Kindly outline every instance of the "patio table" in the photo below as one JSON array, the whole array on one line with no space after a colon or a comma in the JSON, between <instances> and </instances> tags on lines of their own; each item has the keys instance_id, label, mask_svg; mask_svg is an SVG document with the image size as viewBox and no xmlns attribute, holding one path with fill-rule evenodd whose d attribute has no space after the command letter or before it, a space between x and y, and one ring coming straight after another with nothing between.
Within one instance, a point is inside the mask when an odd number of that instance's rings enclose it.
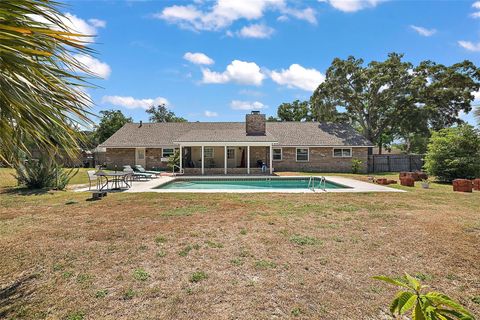
<instances>
[{"instance_id":1,"label":"patio table","mask_svg":"<svg viewBox=\"0 0 480 320\"><path fill-rule=\"evenodd\" d=\"M104 190L107 186L108 189L108 183L112 183L113 188L110 189L113 190L120 190L121 188L122 183L124 183L129 189L131 186L129 183L128 178L131 174L127 172L98 172L94 175L100 176L98 177L103 177L107 180L106 181L100 188L100 190Z\"/></svg>"}]
</instances>

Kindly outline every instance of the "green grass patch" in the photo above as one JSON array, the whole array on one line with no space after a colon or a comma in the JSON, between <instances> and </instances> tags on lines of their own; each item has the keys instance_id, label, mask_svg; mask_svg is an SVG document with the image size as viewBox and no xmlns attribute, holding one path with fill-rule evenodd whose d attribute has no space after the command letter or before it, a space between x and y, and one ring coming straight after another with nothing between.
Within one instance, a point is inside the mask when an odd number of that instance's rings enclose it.
<instances>
[{"instance_id":1,"label":"green grass patch","mask_svg":"<svg viewBox=\"0 0 480 320\"><path fill-rule=\"evenodd\" d=\"M313 237L300 235L294 235L290 237L290 242L294 243L294 244L302 246L309 245L314 245L319 244L322 242L321 241Z\"/></svg>"},{"instance_id":2,"label":"green grass patch","mask_svg":"<svg viewBox=\"0 0 480 320\"><path fill-rule=\"evenodd\" d=\"M134 270L133 274L133 278L136 280L141 281L147 281L150 276L143 268L139 268L135 270Z\"/></svg>"},{"instance_id":3,"label":"green grass patch","mask_svg":"<svg viewBox=\"0 0 480 320\"><path fill-rule=\"evenodd\" d=\"M272 261L265 260L261 259L263 260L259 260L255 261L255 267L258 269L273 269L277 267L277 265L276 263Z\"/></svg>"},{"instance_id":4,"label":"green grass patch","mask_svg":"<svg viewBox=\"0 0 480 320\"><path fill-rule=\"evenodd\" d=\"M197 283L208 278L207 274L205 272L201 271L196 271L198 272L194 272L190 277L189 281L193 283Z\"/></svg>"}]
</instances>

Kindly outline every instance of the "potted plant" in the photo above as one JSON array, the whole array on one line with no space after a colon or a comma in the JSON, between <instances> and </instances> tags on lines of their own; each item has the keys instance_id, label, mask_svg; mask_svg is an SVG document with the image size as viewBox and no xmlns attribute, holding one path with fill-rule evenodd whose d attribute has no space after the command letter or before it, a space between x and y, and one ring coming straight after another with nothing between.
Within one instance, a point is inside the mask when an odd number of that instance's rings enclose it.
<instances>
[{"instance_id":1,"label":"potted plant","mask_svg":"<svg viewBox=\"0 0 480 320\"><path fill-rule=\"evenodd\" d=\"M422 188L427 189L429 189L430 182L429 179L422 179L422 184L421 182Z\"/></svg>"}]
</instances>

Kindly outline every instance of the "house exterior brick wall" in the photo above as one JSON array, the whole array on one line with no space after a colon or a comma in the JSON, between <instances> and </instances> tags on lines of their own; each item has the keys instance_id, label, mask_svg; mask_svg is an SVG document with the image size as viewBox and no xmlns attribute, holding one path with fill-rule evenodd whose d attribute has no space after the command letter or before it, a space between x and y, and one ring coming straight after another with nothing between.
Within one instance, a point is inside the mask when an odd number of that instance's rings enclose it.
<instances>
[{"instance_id":1,"label":"house exterior brick wall","mask_svg":"<svg viewBox=\"0 0 480 320\"><path fill-rule=\"evenodd\" d=\"M358 159L363 161L360 172L366 173L368 164L368 147L358 147L352 148L352 157L341 158L337 157L333 157L333 148L329 147L309 147L309 161L305 162L302 161L296 162L296 147L282 147L282 161L273 161L273 166L276 171L307 171L330 172L351 172L352 168L352 159Z\"/></svg>"},{"instance_id":2,"label":"house exterior brick wall","mask_svg":"<svg viewBox=\"0 0 480 320\"><path fill-rule=\"evenodd\" d=\"M146 168L147 170L158 169L167 169L168 162L163 162L161 161L162 155L162 148L146 148L145 153Z\"/></svg>"},{"instance_id":3,"label":"house exterior brick wall","mask_svg":"<svg viewBox=\"0 0 480 320\"><path fill-rule=\"evenodd\" d=\"M118 169L123 170L124 165L135 165L135 148L106 148L106 163L108 169L115 169L115 165Z\"/></svg>"}]
</instances>

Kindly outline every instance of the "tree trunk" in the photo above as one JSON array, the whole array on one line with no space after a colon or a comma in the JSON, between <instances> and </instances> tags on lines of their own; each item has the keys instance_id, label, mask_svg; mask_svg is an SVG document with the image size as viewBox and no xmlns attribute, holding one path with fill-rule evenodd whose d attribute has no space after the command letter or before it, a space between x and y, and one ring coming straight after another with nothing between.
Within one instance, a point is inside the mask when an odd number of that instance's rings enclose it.
<instances>
[{"instance_id":1,"label":"tree trunk","mask_svg":"<svg viewBox=\"0 0 480 320\"><path fill-rule=\"evenodd\" d=\"M382 142L380 141L378 145L379 151L380 156L382 153Z\"/></svg>"}]
</instances>

